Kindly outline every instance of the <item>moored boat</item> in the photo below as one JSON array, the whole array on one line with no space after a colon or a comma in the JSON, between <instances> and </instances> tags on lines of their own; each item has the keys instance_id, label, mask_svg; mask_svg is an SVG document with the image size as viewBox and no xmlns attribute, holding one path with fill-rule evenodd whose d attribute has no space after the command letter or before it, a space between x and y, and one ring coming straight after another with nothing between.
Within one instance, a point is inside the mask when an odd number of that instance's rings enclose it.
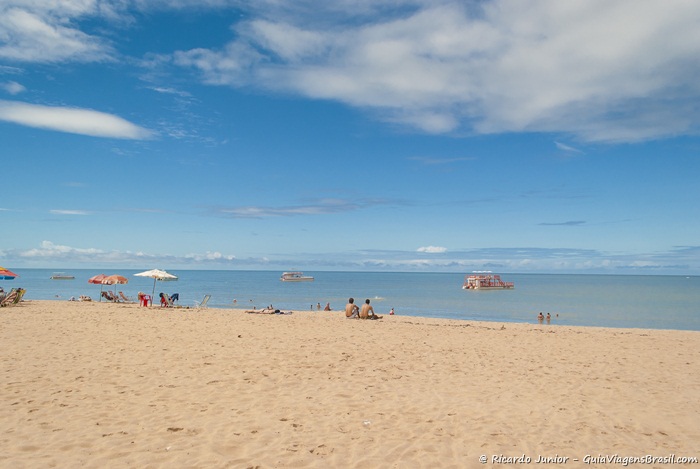
<instances>
[{"instance_id":1,"label":"moored boat","mask_svg":"<svg viewBox=\"0 0 700 469\"><path fill-rule=\"evenodd\" d=\"M67 274L63 272L54 272L50 278L50 279L55 280L71 280L75 279L75 277L71 275Z\"/></svg>"},{"instance_id":2,"label":"moored boat","mask_svg":"<svg viewBox=\"0 0 700 469\"><path fill-rule=\"evenodd\" d=\"M292 282L313 281L314 277L310 276L306 276L301 272L284 272L279 280L288 282Z\"/></svg>"},{"instance_id":3,"label":"moored boat","mask_svg":"<svg viewBox=\"0 0 700 469\"><path fill-rule=\"evenodd\" d=\"M514 289L514 282L506 282L501 279L499 275L495 275L490 272L475 272L470 275L465 276L465 280L462 288L466 290L485 290L508 289Z\"/></svg>"}]
</instances>

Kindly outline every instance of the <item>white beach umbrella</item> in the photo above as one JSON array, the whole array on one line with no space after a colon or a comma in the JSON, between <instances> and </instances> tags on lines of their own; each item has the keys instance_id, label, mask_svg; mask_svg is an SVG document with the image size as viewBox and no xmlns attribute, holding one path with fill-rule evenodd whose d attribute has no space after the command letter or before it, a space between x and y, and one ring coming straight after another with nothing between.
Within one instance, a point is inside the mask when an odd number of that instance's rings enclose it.
<instances>
[{"instance_id":1,"label":"white beach umbrella","mask_svg":"<svg viewBox=\"0 0 700 469\"><path fill-rule=\"evenodd\" d=\"M154 279L154 283L153 288L152 297L154 296L155 288L156 281L170 281L177 280L178 277L163 270L156 269L151 270L135 274L135 276L145 277L149 277Z\"/></svg>"}]
</instances>

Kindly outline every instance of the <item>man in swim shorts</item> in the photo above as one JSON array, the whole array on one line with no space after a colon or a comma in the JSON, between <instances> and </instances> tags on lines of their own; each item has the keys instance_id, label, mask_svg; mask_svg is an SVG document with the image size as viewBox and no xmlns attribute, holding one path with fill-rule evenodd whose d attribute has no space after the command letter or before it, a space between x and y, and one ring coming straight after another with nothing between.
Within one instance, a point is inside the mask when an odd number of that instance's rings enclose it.
<instances>
[{"instance_id":1,"label":"man in swim shorts","mask_svg":"<svg viewBox=\"0 0 700 469\"><path fill-rule=\"evenodd\" d=\"M347 319L348 318L358 318L359 316L359 310L358 306L354 304L354 298L349 298L348 303L345 309Z\"/></svg>"},{"instance_id":2,"label":"man in swim shorts","mask_svg":"<svg viewBox=\"0 0 700 469\"><path fill-rule=\"evenodd\" d=\"M365 304L363 305L361 310L359 316L362 319L380 319L383 317L375 315L373 308L370 304L370 300L366 298Z\"/></svg>"}]
</instances>

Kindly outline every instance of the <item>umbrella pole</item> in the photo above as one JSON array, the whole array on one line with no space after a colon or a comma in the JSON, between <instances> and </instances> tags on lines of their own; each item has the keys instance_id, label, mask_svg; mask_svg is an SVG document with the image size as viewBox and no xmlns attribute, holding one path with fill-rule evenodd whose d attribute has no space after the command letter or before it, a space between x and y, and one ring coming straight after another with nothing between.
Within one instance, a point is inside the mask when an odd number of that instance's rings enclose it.
<instances>
[{"instance_id":1,"label":"umbrella pole","mask_svg":"<svg viewBox=\"0 0 700 469\"><path fill-rule=\"evenodd\" d=\"M152 298L154 298L154 296L156 281L158 279L154 278L154 281L152 294Z\"/></svg>"}]
</instances>

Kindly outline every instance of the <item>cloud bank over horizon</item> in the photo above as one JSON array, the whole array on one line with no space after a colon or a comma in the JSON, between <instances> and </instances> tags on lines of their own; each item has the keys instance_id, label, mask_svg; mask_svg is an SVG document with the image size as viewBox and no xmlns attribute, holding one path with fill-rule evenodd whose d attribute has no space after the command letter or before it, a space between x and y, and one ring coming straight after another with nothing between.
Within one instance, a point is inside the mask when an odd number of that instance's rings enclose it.
<instances>
[{"instance_id":1,"label":"cloud bank over horizon","mask_svg":"<svg viewBox=\"0 0 700 469\"><path fill-rule=\"evenodd\" d=\"M319 253L303 260L308 270L349 270L427 272L435 271L452 272L469 272L477 270L487 270L510 273L534 273L544 271L555 273L659 274L688 269L687 259L692 258L696 264L700 263L700 246L680 246L668 252L636 255L606 253L590 249L500 248L460 249L448 250L444 248L430 246L413 251L361 250L351 252ZM45 240L38 247L25 250L15 249L0 251L0 262L12 261L15 268L49 268L53 266L71 268L93 267L136 269L156 265L184 269L284 270L289 265L299 261L295 256L271 255L244 258L215 251L179 255L110 250L62 245Z\"/></svg>"}]
</instances>

